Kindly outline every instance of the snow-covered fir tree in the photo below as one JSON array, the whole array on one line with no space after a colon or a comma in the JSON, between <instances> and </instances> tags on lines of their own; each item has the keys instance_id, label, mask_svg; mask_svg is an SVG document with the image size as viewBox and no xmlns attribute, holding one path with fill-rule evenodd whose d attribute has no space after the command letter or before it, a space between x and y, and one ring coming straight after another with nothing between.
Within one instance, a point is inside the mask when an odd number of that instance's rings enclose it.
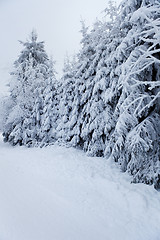
<instances>
[{"instance_id":1,"label":"snow-covered fir tree","mask_svg":"<svg viewBox=\"0 0 160 240\"><path fill-rule=\"evenodd\" d=\"M85 80L84 76L86 72L87 67L89 67L91 59L88 57L92 55L92 51L94 51L91 46L90 37L88 33L87 32L87 28L82 20L82 28L81 32L83 37L81 42L82 46L82 50L78 55L78 61L77 63L73 63L69 61L65 62L64 71L64 75L62 79L62 85L63 91L62 89L61 109L65 108L64 109L61 125L60 123L57 130L64 133L64 134L65 135L61 134L62 138L68 142L69 142L71 146L77 146L83 144L82 139L80 135L81 134L82 118L81 114L83 106L83 105L80 101L83 91L83 87L85 87L85 83L84 85ZM61 131L59 130L64 129Z\"/></svg>"},{"instance_id":2,"label":"snow-covered fir tree","mask_svg":"<svg viewBox=\"0 0 160 240\"><path fill-rule=\"evenodd\" d=\"M43 95L42 100L43 98L43 107L41 117L40 136L40 142L39 144L41 147L49 144L52 144L57 138L56 130L58 118L59 118L59 104L58 87L58 83L56 79L56 72L54 68L54 61L51 59L49 62L48 70L47 74L48 73L45 86L44 88Z\"/></svg>"},{"instance_id":3,"label":"snow-covered fir tree","mask_svg":"<svg viewBox=\"0 0 160 240\"><path fill-rule=\"evenodd\" d=\"M88 28L84 26L86 25L82 21L82 39L81 43L83 47L78 55L78 62L74 68L74 79L72 78L71 86L73 90L72 95L72 99L69 116L67 119L69 119L66 125L69 126L67 136L67 141L70 141L71 146L80 146L90 155L95 156L93 155L101 156L104 154L105 144L106 135L105 134L107 124L113 125L112 112L110 106L106 106L105 92L109 85L109 79L107 76L110 72L110 66L106 64L106 50L111 41L111 37L109 37L109 31L112 27L114 21L105 23L98 21L94 24L92 31L89 33L87 32ZM109 53L114 49L110 48L107 53L107 58ZM118 36L116 32L116 37Z\"/></svg>"},{"instance_id":4,"label":"snow-covered fir tree","mask_svg":"<svg viewBox=\"0 0 160 240\"><path fill-rule=\"evenodd\" d=\"M57 137L59 142L66 142L70 140L71 126L71 120L72 116L71 113L73 109L73 103L75 96L75 78L76 70L75 72L76 66L76 59L75 55L71 61L68 55L65 57L63 71L63 75L59 83L59 117L57 127Z\"/></svg>"},{"instance_id":5,"label":"snow-covered fir tree","mask_svg":"<svg viewBox=\"0 0 160 240\"><path fill-rule=\"evenodd\" d=\"M49 63L49 59L44 49L44 42L37 42L37 35L35 31L32 31L31 35L29 40L25 42L20 42L24 47L18 59L14 64L14 69L12 73L12 78L10 84L10 99L12 107L10 109L8 113L7 120L3 132L4 140L10 142L14 145L17 144L30 146L31 145L33 146L38 144L41 140L41 132L40 128L41 124L41 115L43 114L44 100L44 90L46 86L49 76L48 72L50 67Z\"/></svg>"}]
</instances>

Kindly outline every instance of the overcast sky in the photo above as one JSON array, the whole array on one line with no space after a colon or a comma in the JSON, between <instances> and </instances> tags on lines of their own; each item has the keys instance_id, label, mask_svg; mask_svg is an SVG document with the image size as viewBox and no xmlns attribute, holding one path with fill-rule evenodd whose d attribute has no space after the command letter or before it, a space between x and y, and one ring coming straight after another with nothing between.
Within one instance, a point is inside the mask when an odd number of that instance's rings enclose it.
<instances>
[{"instance_id":1,"label":"overcast sky","mask_svg":"<svg viewBox=\"0 0 160 240\"><path fill-rule=\"evenodd\" d=\"M45 48L48 54L53 56L53 58L56 62L56 70L60 75L63 64L64 57L67 53L71 55L77 52L80 47L79 44L81 38L80 29L81 27L80 22L81 18L85 20L87 25L91 25L98 18L102 18L102 11L106 8L108 0L0 0L0 27L1 31L0 44L0 92L6 91L5 85L9 77L8 72L10 71L10 67L17 58L22 48L18 41L19 40L25 41L34 27L37 31L39 41L45 40ZM117 3L121 1L117 0Z\"/></svg>"}]
</instances>

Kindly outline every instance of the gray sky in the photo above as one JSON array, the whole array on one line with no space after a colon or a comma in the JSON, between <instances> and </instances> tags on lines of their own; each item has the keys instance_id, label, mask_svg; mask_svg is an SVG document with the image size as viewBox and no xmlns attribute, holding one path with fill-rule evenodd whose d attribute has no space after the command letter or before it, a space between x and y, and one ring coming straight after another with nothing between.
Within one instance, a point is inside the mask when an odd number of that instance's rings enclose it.
<instances>
[{"instance_id":1,"label":"gray sky","mask_svg":"<svg viewBox=\"0 0 160 240\"><path fill-rule=\"evenodd\" d=\"M87 25L92 25L96 18L100 18L104 15L101 12L106 8L108 0L32 0L0 0L0 27L1 31L0 44L0 92L6 91L5 85L10 77L8 73L13 63L17 58L22 48L18 41L19 40L25 41L34 27L38 33L38 40L45 40L45 48L48 54L53 56L53 58L56 62L56 69L59 74L63 66L64 55L67 53L71 55L77 52L80 47L79 43L81 38L80 30L81 26L80 22L81 18L85 20ZM118 3L121 0L117 0Z\"/></svg>"}]
</instances>

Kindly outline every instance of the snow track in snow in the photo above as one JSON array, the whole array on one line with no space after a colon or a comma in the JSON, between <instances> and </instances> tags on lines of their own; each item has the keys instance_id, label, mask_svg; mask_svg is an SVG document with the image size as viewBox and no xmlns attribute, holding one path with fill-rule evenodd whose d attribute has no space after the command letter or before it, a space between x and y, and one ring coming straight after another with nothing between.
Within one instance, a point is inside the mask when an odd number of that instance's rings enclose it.
<instances>
[{"instance_id":1,"label":"snow track in snow","mask_svg":"<svg viewBox=\"0 0 160 240\"><path fill-rule=\"evenodd\" d=\"M153 187L142 184L130 184L130 177L125 173L121 173L114 163L102 158L92 158L88 157L82 152L76 149L53 146L41 149L37 148L28 149L24 147L12 147L7 144L4 144L1 139L0 144L0 240L103 240L160 240L160 193L156 191Z\"/></svg>"}]
</instances>

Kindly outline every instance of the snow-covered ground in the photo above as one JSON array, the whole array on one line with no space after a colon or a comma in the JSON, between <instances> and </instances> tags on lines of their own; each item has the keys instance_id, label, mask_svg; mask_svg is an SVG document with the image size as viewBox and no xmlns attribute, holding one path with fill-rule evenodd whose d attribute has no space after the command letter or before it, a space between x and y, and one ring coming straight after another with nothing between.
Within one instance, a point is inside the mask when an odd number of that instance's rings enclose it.
<instances>
[{"instance_id":1,"label":"snow-covered ground","mask_svg":"<svg viewBox=\"0 0 160 240\"><path fill-rule=\"evenodd\" d=\"M141 184L130 184L130 178L127 174L121 173L117 166L113 163L102 158L88 158L82 151L57 146L53 146L41 149L28 149L24 147L13 147L3 143L1 137L0 144L0 240L160 240L160 192L157 192L152 186L148 186Z\"/></svg>"}]
</instances>

